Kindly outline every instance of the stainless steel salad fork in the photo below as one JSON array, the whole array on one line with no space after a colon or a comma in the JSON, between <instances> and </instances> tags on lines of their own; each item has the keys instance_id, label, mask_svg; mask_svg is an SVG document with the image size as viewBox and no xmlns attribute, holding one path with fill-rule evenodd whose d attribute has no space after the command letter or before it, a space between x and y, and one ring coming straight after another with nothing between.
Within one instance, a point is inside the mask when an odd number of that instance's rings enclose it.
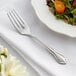
<instances>
[{"instance_id":1,"label":"stainless steel salad fork","mask_svg":"<svg viewBox=\"0 0 76 76\"><path fill-rule=\"evenodd\" d=\"M30 29L28 25L22 18L18 13L17 11L13 9L14 10L10 10L7 14L8 17L11 22L17 31L22 35L27 36L40 42L48 51L54 58L59 64L66 64L66 58L61 54L57 52L52 48L51 48L46 45L40 40L36 37L31 34Z\"/></svg>"}]
</instances>

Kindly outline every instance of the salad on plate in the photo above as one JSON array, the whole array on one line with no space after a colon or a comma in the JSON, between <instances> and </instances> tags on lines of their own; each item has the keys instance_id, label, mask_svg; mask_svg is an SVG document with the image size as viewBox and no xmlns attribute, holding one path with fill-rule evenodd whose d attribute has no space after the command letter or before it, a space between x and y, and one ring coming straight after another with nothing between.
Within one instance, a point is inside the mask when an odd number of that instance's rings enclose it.
<instances>
[{"instance_id":1,"label":"salad on plate","mask_svg":"<svg viewBox=\"0 0 76 76\"><path fill-rule=\"evenodd\" d=\"M47 5L48 5L50 11L53 12L53 13L56 17L57 19L61 19L65 21L65 22L69 24L74 25L76 26L76 0L45 0L47 1Z\"/></svg>"}]
</instances>

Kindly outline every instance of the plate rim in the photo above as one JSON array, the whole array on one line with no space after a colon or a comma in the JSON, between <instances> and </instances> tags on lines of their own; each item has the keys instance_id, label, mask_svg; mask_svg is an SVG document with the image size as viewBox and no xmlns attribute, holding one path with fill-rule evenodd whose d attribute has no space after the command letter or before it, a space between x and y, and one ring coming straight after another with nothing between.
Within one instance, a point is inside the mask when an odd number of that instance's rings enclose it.
<instances>
[{"instance_id":1,"label":"plate rim","mask_svg":"<svg viewBox=\"0 0 76 76\"><path fill-rule=\"evenodd\" d=\"M39 20L45 24L45 26L47 26L51 30L57 33L61 34L72 38L76 38L76 34L66 33L65 32L59 32L59 31L57 31L56 29L53 29L45 23L39 15L38 10L37 10L34 2L35 0L31 0L31 3L38 18L39 18ZM71 26L75 28L74 26ZM37 1L37 0L36 0Z\"/></svg>"}]
</instances>

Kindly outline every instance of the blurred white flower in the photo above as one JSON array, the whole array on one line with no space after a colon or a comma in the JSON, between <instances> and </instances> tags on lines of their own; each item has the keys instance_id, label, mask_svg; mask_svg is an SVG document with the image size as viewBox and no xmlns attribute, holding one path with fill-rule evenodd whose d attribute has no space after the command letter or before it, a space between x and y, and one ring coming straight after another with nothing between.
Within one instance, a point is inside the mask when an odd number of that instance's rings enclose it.
<instances>
[{"instance_id":1,"label":"blurred white flower","mask_svg":"<svg viewBox=\"0 0 76 76\"><path fill-rule=\"evenodd\" d=\"M4 66L4 76L27 76L27 72L25 67L22 65L21 65L20 61L15 58L17 57L12 56L8 56L5 61Z\"/></svg>"},{"instance_id":2,"label":"blurred white flower","mask_svg":"<svg viewBox=\"0 0 76 76\"><path fill-rule=\"evenodd\" d=\"M7 48L4 48L1 44L0 46L0 54L2 54L7 55L8 53Z\"/></svg>"}]
</instances>

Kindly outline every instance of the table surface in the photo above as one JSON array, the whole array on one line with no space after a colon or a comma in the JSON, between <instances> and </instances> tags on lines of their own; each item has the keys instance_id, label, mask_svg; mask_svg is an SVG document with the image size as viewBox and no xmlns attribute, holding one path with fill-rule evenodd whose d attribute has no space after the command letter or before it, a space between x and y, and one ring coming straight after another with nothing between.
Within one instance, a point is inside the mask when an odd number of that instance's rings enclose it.
<instances>
[{"instance_id":1,"label":"table surface","mask_svg":"<svg viewBox=\"0 0 76 76\"><path fill-rule=\"evenodd\" d=\"M76 59L75 61L76 56L75 58L76 52L76 38L72 38L61 34L55 32L46 27L46 25L41 22L38 18L36 14L34 9L33 8L31 4L31 0L25 0L25 4L24 2L23 7L27 7L24 9L26 10L22 10L22 8L22 7L18 9L19 10L20 9L21 10L23 11L20 11L18 12L22 14L20 15L25 19L23 20L27 20L26 21L29 25L31 29L32 34L33 34L37 37L47 45L50 47L57 49L55 50L59 52L60 52L65 55L65 57L69 58L70 62L70 63L75 64L76 64ZM9 49L13 49L12 48L8 46L6 42L1 38L0 39L0 44L1 44ZM5 0L1 0L0 4L1 8L3 5L3 1ZM10 2L12 1L10 0L9 0ZM25 15L26 16L23 15L24 13Z\"/></svg>"}]
</instances>

